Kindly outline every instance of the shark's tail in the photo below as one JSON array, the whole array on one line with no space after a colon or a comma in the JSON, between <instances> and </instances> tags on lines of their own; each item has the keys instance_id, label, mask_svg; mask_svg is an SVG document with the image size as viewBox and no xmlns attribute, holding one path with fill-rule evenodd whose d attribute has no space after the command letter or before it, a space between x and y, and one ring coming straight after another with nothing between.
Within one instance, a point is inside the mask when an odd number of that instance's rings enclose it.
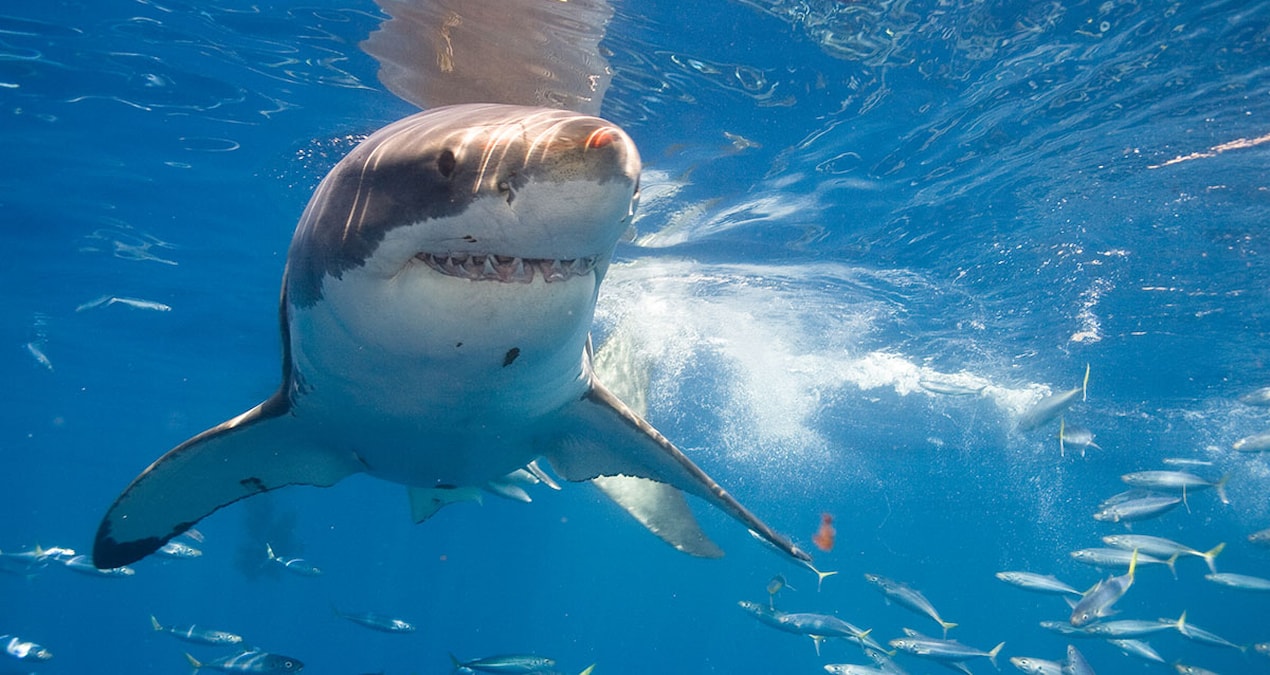
<instances>
[{"instance_id":1,"label":"shark's tail","mask_svg":"<svg viewBox=\"0 0 1270 675\"><path fill-rule=\"evenodd\" d=\"M150 619L154 630L157 631L163 631L164 627L160 623L154 615L150 615Z\"/></svg>"},{"instance_id":2,"label":"shark's tail","mask_svg":"<svg viewBox=\"0 0 1270 675\"><path fill-rule=\"evenodd\" d=\"M939 620L940 625L943 629L943 635L944 639L947 639L947 634L949 630L959 625L956 623Z\"/></svg>"},{"instance_id":3,"label":"shark's tail","mask_svg":"<svg viewBox=\"0 0 1270 675\"><path fill-rule=\"evenodd\" d=\"M191 665L193 669L193 673L197 673L203 666L203 664L190 654L186 652L185 656Z\"/></svg>"}]
</instances>

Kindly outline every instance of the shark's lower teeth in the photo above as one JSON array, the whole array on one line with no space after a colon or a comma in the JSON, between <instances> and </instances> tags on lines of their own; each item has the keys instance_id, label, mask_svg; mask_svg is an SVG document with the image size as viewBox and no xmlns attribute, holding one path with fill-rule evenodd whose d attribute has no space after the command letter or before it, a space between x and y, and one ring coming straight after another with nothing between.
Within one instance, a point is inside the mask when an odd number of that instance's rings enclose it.
<instances>
[{"instance_id":1,"label":"shark's lower teeth","mask_svg":"<svg viewBox=\"0 0 1270 675\"><path fill-rule=\"evenodd\" d=\"M523 283L530 283L538 275L547 283L566 280L589 274L594 270L596 261L594 256L565 260L525 258L495 255L446 254L419 253L414 257L441 274L476 281L491 281Z\"/></svg>"}]
</instances>

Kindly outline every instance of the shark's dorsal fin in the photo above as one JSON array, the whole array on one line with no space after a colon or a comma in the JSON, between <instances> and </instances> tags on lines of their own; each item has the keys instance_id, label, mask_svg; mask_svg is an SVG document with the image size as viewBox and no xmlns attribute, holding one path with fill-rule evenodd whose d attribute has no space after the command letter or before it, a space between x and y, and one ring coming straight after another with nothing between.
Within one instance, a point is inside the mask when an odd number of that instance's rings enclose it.
<instances>
[{"instance_id":1,"label":"shark's dorsal fin","mask_svg":"<svg viewBox=\"0 0 1270 675\"><path fill-rule=\"evenodd\" d=\"M556 473L570 481L586 481L602 476L632 476L654 480L701 497L720 508L777 548L798 560L810 560L810 556L752 514L659 432L614 396L601 384L593 380L591 389L560 413L568 421L560 427L569 430L543 451Z\"/></svg>"},{"instance_id":2,"label":"shark's dorsal fin","mask_svg":"<svg viewBox=\"0 0 1270 675\"><path fill-rule=\"evenodd\" d=\"M197 435L168 452L137 477L114 503L99 526L92 557L97 568L112 568L138 561L215 511L240 499L288 485L329 486L362 469L353 455L332 452L316 446L300 433L285 395L281 392L245 413Z\"/></svg>"}]
</instances>

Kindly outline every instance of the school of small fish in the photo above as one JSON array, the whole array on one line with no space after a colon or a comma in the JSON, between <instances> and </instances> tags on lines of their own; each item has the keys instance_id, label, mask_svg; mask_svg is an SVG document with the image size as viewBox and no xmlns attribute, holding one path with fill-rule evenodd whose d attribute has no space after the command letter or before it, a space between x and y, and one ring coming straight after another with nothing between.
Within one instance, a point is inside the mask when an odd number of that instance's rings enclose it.
<instances>
[{"instance_id":1,"label":"school of small fish","mask_svg":"<svg viewBox=\"0 0 1270 675\"><path fill-rule=\"evenodd\" d=\"M1149 467L1119 477L1129 489L1105 499L1090 517L1103 523L1122 525L1126 531L1101 537L1101 545L1070 551L1071 559L1108 572L1106 576L1084 591L1044 571L1006 570L994 574L1000 581L1024 591L1055 597L1054 619L1041 622L1038 628L1069 638L1104 640L1129 657L1166 667L1182 675L1216 675L1213 671L1160 655L1144 638L1163 633L1176 634L1193 643L1241 651L1250 659L1270 656L1270 613L1249 624L1267 642L1237 642L1195 624L1182 607L1175 618L1117 618L1116 603L1131 592L1168 597L1168 578L1141 570L1152 567L1165 568L1173 579L1195 573L1190 569L1179 570L1179 559L1196 558L1204 562L1206 581L1242 592L1270 594L1270 577L1218 570L1217 559L1229 543L1212 541L1198 548L1160 536L1133 531L1134 526L1149 527L1152 520L1178 507L1194 512L1231 504L1225 488L1230 474L1210 478L1213 461L1175 456L1163 460L1163 467ZM813 641L818 655L825 640L838 639L859 647L866 663L828 663L823 670L834 675L902 674L918 658L970 675L970 663L984 658L996 667L1005 643L986 649L963 644L947 636L958 624L945 620L932 602L913 586L872 573L863 577L889 601L935 623L942 634L934 638L910 627L883 645L869 628L854 625L832 614L792 613L777 609L776 596L792 586L779 574L767 584L768 603L740 601L741 609L763 624L783 632L805 636ZM1045 397L1017 418L1015 431L1032 432L1057 422L1060 457L1101 450L1089 429L1066 422L1063 414L1077 402L1085 400L1089 377L1088 366L1081 386ZM1038 675L1083 675L1095 673L1094 665L1072 644L1063 654L1010 656L1008 660L1018 671ZM1238 452L1270 452L1270 431L1235 440L1231 447ZM1270 408L1269 386L1239 398L1243 404ZM1270 547L1270 527L1230 545ZM1137 662L1127 661L1099 664L1104 673L1119 673L1142 667ZM1250 672L1270 672L1270 661L1249 661ZM826 513L814 539L819 546L831 519ZM923 387L940 394L943 388ZM1212 499L1200 498L1209 491Z\"/></svg>"},{"instance_id":2,"label":"school of small fish","mask_svg":"<svg viewBox=\"0 0 1270 675\"><path fill-rule=\"evenodd\" d=\"M198 656L186 651L184 657L194 673L202 671L261 674L301 672L306 664L296 657L263 650L246 642L241 634L203 625L178 623L164 624L156 615L150 615L150 626L154 632L164 633L197 649L217 648L221 652L211 656ZM0 571L30 579L42 573L53 564L60 564L70 571L98 578L127 578L137 573L132 567L98 570L87 557L70 548L37 546L33 549L17 551L0 551ZM555 659L531 654L502 654L465 660L450 656L454 674L498 673L528 675L565 675L557 668ZM333 615L339 619L379 632L391 634L408 634L417 631L414 624L401 618L374 611L350 611L331 604ZM0 633L0 645L6 657L23 662L26 668L54 659L54 651L24 636ZM304 558L276 553L271 544L265 544L261 563L298 577L315 577L323 574L322 570ZM160 550L161 557L187 560L201 557L204 537L198 529L192 529ZM580 671L579 675L591 675L595 668L593 664ZM0 624L10 619L0 613ZM0 659L0 673L9 673L1 667L4 659Z\"/></svg>"},{"instance_id":3,"label":"school of small fish","mask_svg":"<svg viewBox=\"0 0 1270 675\"><path fill-rule=\"evenodd\" d=\"M1130 658L1172 666L1178 674L1205 675L1214 671L1163 656L1143 638L1168 632L1198 644L1241 651L1251 659L1270 657L1270 622L1253 623L1267 640L1259 642L1237 642L1195 624L1184 610L1175 618L1117 618L1116 603L1129 593L1167 594L1166 578L1142 572L1153 567L1166 568L1172 578L1195 573L1178 562L1186 557L1202 560L1208 573L1202 577L1216 586L1270 596L1270 578L1218 569L1217 559L1229 542L1206 542L1200 547L1133 530L1174 509L1197 511L1231 503L1225 488L1230 474L1212 478L1212 461L1174 456L1163 460L1163 467L1149 467L1119 477L1129 489L1105 499L1090 516L1103 523L1124 525L1126 531L1101 537L1101 545L1070 551L1071 559L1109 572L1085 591L1043 571L1009 570L996 572L997 579L1021 590L1065 600L1068 606L1055 605L1054 619L1040 622L1038 629L1075 639L1107 640ZM740 608L761 623L782 632L810 638L818 655L827 640L840 640L859 647L866 663L827 663L823 670L836 675L906 674L905 661L925 660L970 675L970 664L983 659L997 667L1005 642L986 649L948 638L956 623L946 620L929 599L913 585L868 572L862 578L890 603L929 620L936 637L909 627L887 641L833 614L777 610L777 596L796 589L780 573L767 582L767 602L740 601ZM166 624L151 615L151 628L188 644L230 651L203 658L184 653L192 669L237 673L291 673L305 668L300 659L250 646L241 635L217 628L180 623ZM1086 396L1089 369L1081 386L1044 398L1018 418L1016 431L1037 431L1057 421L1060 456L1100 449L1089 430L1065 421L1064 412ZM96 578L127 578L137 573L131 567L98 570L87 557L68 547L0 551L0 572L31 578L55 565ZM462 660L450 655L454 674L490 673L559 674L554 659L528 654L505 654ZM1021 672L1046 675L1095 673L1093 666L1073 644L1062 654L1009 656L1008 661ZM331 605L335 617L371 630L392 634L412 634L416 626L401 618L373 611L352 611ZM4 656L30 667L53 659L54 651L24 634L0 634ZM322 575L324 571L308 560L278 552L265 543L261 563L302 578ZM175 561L200 558L203 535L192 529L160 550L160 555ZM831 514L823 513L812 539L821 551L832 552L836 535ZM1270 431L1240 438L1231 444L1237 452L1270 452ZM1270 527L1252 533L1236 545L1270 547ZM1247 405L1270 407L1269 386L1240 398ZM108 298L85 304L85 308L119 304L138 307L128 299ZM817 575L817 588L834 573L803 564ZM1122 672L1125 662L1100 665L1105 672ZM591 675L594 663L580 673ZM0 630L15 630L14 626L0 625ZM1266 671L1270 661L1257 664Z\"/></svg>"}]
</instances>

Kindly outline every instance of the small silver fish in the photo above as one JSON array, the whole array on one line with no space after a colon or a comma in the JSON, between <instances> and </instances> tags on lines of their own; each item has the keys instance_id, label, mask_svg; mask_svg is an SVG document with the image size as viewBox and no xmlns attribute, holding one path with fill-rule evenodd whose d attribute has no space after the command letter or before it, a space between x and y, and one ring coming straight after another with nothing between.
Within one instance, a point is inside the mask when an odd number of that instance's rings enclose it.
<instances>
[{"instance_id":1,"label":"small silver fish","mask_svg":"<svg viewBox=\"0 0 1270 675\"><path fill-rule=\"evenodd\" d=\"M1066 449L1071 448L1079 451L1083 458L1088 448L1102 450L1094 441L1094 435L1089 429L1075 425L1068 425L1064 418L1060 418L1059 440L1060 444L1060 456L1065 456Z\"/></svg>"},{"instance_id":2,"label":"small silver fish","mask_svg":"<svg viewBox=\"0 0 1270 675\"><path fill-rule=\"evenodd\" d=\"M1165 661L1149 644L1143 641L1134 639L1108 639L1108 642L1114 645L1126 654L1138 657L1150 662L1164 663Z\"/></svg>"},{"instance_id":3,"label":"small silver fish","mask_svg":"<svg viewBox=\"0 0 1270 675\"><path fill-rule=\"evenodd\" d=\"M1212 461L1190 458L1169 457L1162 459L1162 463L1171 466L1209 467L1214 465Z\"/></svg>"},{"instance_id":4,"label":"small silver fish","mask_svg":"<svg viewBox=\"0 0 1270 675\"><path fill-rule=\"evenodd\" d=\"M1176 672L1180 675L1219 675L1214 671L1203 668L1178 663L1174 665Z\"/></svg>"},{"instance_id":5,"label":"small silver fish","mask_svg":"<svg viewBox=\"0 0 1270 675\"><path fill-rule=\"evenodd\" d=\"M92 562L90 556L84 555L76 555L61 561L67 569L89 576L111 578L121 578L135 575L135 570L127 566L123 566L115 568L99 569Z\"/></svg>"},{"instance_id":6,"label":"small silver fish","mask_svg":"<svg viewBox=\"0 0 1270 675\"><path fill-rule=\"evenodd\" d=\"M295 557L281 557L275 554L270 544L266 544L267 557L268 561L278 565L288 571L301 576L319 576L323 573L321 569L301 558Z\"/></svg>"},{"instance_id":7,"label":"small silver fish","mask_svg":"<svg viewBox=\"0 0 1270 675\"><path fill-rule=\"evenodd\" d=\"M493 656L461 662L451 653L450 658L455 669L491 673L520 674L528 675L548 670L555 667L555 661L549 658L532 655L510 654Z\"/></svg>"},{"instance_id":8,"label":"small silver fish","mask_svg":"<svg viewBox=\"0 0 1270 675\"><path fill-rule=\"evenodd\" d=\"M1095 623L1086 627L1087 632L1093 636L1106 638L1110 641L1115 639L1126 640L1175 629L1176 625L1159 621L1131 620L1120 620Z\"/></svg>"},{"instance_id":9,"label":"small silver fish","mask_svg":"<svg viewBox=\"0 0 1270 675\"><path fill-rule=\"evenodd\" d=\"M1081 600L1074 605L1069 620L1072 626L1081 627L1099 620L1114 613L1112 607L1127 591L1133 585L1136 567L1139 561L1139 555L1135 550L1131 556L1127 573L1120 576L1113 576L1099 582L1082 596Z\"/></svg>"},{"instance_id":10,"label":"small silver fish","mask_svg":"<svg viewBox=\"0 0 1270 675\"><path fill-rule=\"evenodd\" d=\"M826 664L823 669L832 675L888 675L888 672L880 669L869 666L848 664Z\"/></svg>"},{"instance_id":11,"label":"small silver fish","mask_svg":"<svg viewBox=\"0 0 1270 675\"><path fill-rule=\"evenodd\" d=\"M1144 535L1125 534L1104 536L1102 540L1110 546L1128 551L1137 550L1141 553L1163 559L1171 557L1185 555L1203 558L1212 572L1216 572L1215 565L1215 558L1225 549L1225 543L1220 543L1205 553L1166 538Z\"/></svg>"},{"instance_id":12,"label":"small silver fish","mask_svg":"<svg viewBox=\"0 0 1270 675\"><path fill-rule=\"evenodd\" d=\"M165 632L181 640L195 644L216 645L232 645L242 643L243 638L238 635L223 631L206 629L193 625L183 627L169 626L163 626L153 614L150 618L154 631Z\"/></svg>"},{"instance_id":13,"label":"small silver fish","mask_svg":"<svg viewBox=\"0 0 1270 675\"><path fill-rule=\"evenodd\" d=\"M414 625L401 619L374 612L364 612L344 613L332 604L332 609L337 616L352 622L377 631L391 633L410 633L416 630Z\"/></svg>"},{"instance_id":14,"label":"small silver fish","mask_svg":"<svg viewBox=\"0 0 1270 675\"><path fill-rule=\"evenodd\" d=\"M235 673L288 673L301 671L305 665L300 661L291 657L270 653L255 649L246 649L235 654L217 658L209 662L200 662L187 652L186 657L196 673L200 668Z\"/></svg>"},{"instance_id":15,"label":"small silver fish","mask_svg":"<svg viewBox=\"0 0 1270 675\"><path fill-rule=\"evenodd\" d=\"M1043 593L1064 595L1083 596L1082 592L1064 583L1052 575L1043 575L1022 571L1005 571L996 573L996 577L1005 582L1023 589Z\"/></svg>"},{"instance_id":16,"label":"small silver fish","mask_svg":"<svg viewBox=\"0 0 1270 675\"><path fill-rule=\"evenodd\" d=\"M1270 432L1263 432L1241 438L1233 443L1233 449L1240 452L1262 452L1270 450Z\"/></svg>"},{"instance_id":17,"label":"small silver fish","mask_svg":"<svg viewBox=\"0 0 1270 675\"><path fill-rule=\"evenodd\" d=\"M1241 574L1229 573L1213 573L1204 576L1205 578L1213 582L1236 589L1256 591L1270 591L1270 579Z\"/></svg>"},{"instance_id":18,"label":"small silver fish","mask_svg":"<svg viewBox=\"0 0 1270 675\"><path fill-rule=\"evenodd\" d=\"M958 624L943 620L930 602L922 593L907 585L875 574L865 573L865 579L881 592L889 599L915 612L929 617L942 627L945 637L948 630L956 626Z\"/></svg>"},{"instance_id":19,"label":"small silver fish","mask_svg":"<svg viewBox=\"0 0 1270 675\"><path fill-rule=\"evenodd\" d=\"M1182 492L1184 501L1187 491L1195 491L1210 488L1214 488L1223 504L1230 503L1224 488L1230 475L1225 475L1216 481L1211 481L1191 473L1183 471L1154 471L1140 471L1122 475L1121 480L1125 483L1135 487L1173 492Z\"/></svg>"},{"instance_id":20,"label":"small silver fish","mask_svg":"<svg viewBox=\"0 0 1270 675\"><path fill-rule=\"evenodd\" d=\"M38 644L30 641L26 641L14 635L0 635L0 646L3 646L4 652L9 656L22 661L40 662L49 660L54 656L49 650Z\"/></svg>"},{"instance_id":21,"label":"small silver fish","mask_svg":"<svg viewBox=\"0 0 1270 675\"><path fill-rule=\"evenodd\" d=\"M986 657L995 667L997 656L1004 645L1004 641L989 651L980 650L963 644L955 640L946 640L931 638L912 631L907 631L909 637L893 639L889 642L890 646L898 650L917 656L943 662L959 663L977 657Z\"/></svg>"},{"instance_id":22,"label":"small silver fish","mask_svg":"<svg viewBox=\"0 0 1270 675\"><path fill-rule=\"evenodd\" d=\"M77 306L75 311L80 312L90 309L118 304L137 309L164 312L171 311L171 307L163 303L136 298L105 295Z\"/></svg>"},{"instance_id":23,"label":"small silver fish","mask_svg":"<svg viewBox=\"0 0 1270 675\"><path fill-rule=\"evenodd\" d=\"M1067 645L1067 658L1063 664L1062 675L1095 675L1095 671L1079 651L1072 645Z\"/></svg>"},{"instance_id":24,"label":"small silver fish","mask_svg":"<svg viewBox=\"0 0 1270 675\"><path fill-rule=\"evenodd\" d=\"M1270 527L1250 534L1246 539L1252 544L1265 547L1270 547Z\"/></svg>"},{"instance_id":25,"label":"small silver fish","mask_svg":"<svg viewBox=\"0 0 1270 675\"><path fill-rule=\"evenodd\" d=\"M1209 631L1186 622L1186 612L1184 612L1175 624L1178 631L1187 638L1197 642L1214 646L1227 647L1245 651L1245 646L1236 644ZM1160 621L1169 621L1164 619Z\"/></svg>"},{"instance_id":26,"label":"small silver fish","mask_svg":"<svg viewBox=\"0 0 1270 675\"><path fill-rule=\"evenodd\" d=\"M1087 397L1087 387L1090 371L1087 363L1084 379L1081 386L1073 389L1044 397L1031 408L1020 415L1016 423L1016 430L1021 431L1029 431L1040 427L1057 418L1080 397L1084 401Z\"/></svg>"},{"instance_id":27,"label":"small silver fish","mask_svg":"<svg viewBox=\"0 0 1270 675\"><path fill-rule=\"evenodd\" d=\"M1076 561L1097 567L1108 568L1116 568L1131 567L1135 556L1134 551L1128 551L1117 548L1087 548L1070 552L1070 556ZM1171 570L1175 570L1176 555L1167 559L1162 559L1139 552L1136 555L1137 565L1164 565Z\"/></svg>"},{"instance_id":28,"label":"small silver fish","mask_svg":"<svg viewBox=\"0 0 1270 675\"><path fill-rule=\"evenodd\" d=\"M35 359L37 363L45 368L50 372L54 371L53 364L43 350L44 346L44 341L34 341L26 344L25 347L30 355Z\"/></svg>"},{"instance_id":29,"label":"small silver fish","mask_svg":"<svg viewBox=\"0 0 1270 675\"><path fill-rule=\"evenodd\" d=\"M1018 670L1029 675L1062 675L1063 662L1052 661L1031 657L1012 657L1008 660Z\"/></svg>"},{"instance_id":30,"label":"small silver fish","mask_svg":"<svg viewBox=\"0 0 1270 675\"><path fill-rule=\"evenodd\" d=\"M187 559L203 556L201 550L184 543L176 541L169 541L156 552L167 557Z\"/></svg>"},{"instance_id":31,"label":"small silver fish","mask_svg":"<svg viewBox=\"0 0 1270 675\"><path fill-rule=\"evenodd\" d=\"M1270 387L1263 387L1252 391L1248 392L1239 396L1238 399L1241 403L1248 405L1260 407L1270 407Z\"/></svg>"},{"instance_id":32,"label":"small silver fish","mask_svg":"<svg viewBox=\"0 0 1270 675\"><path fill-rule=\"evenodd\" d=\"M1117 522L1130 523L1157 517L1171 510L1181 503L1182 499L1178 497L1157 495L1153 496L1143 496L1112 503L1104 502L1093 515L1094 519L1105 522Z\"/></svg>"}]
</instances>

